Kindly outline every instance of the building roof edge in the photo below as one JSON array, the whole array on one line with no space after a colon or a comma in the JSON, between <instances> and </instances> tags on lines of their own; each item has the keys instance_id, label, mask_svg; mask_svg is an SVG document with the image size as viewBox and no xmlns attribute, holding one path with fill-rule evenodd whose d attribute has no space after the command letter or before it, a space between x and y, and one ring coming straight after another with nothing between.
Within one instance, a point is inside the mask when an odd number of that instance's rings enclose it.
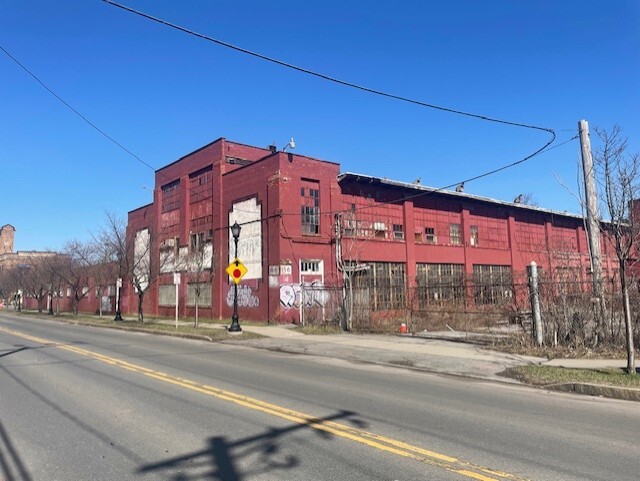
<instances>
[{"instance_id":1,"label":"building roof edge","mask_svg":"<svg viewBox=\"0 0 640 481\"><path fill-rule=\"evenodd\" d=\"M338 182L350 178L356 180L369 180L369 182L377 182L381 184L419 191L423 191L426 193L435 193L452 197L474 200L513 208L539 212L556 216L560 216L583 220L585 216L577 214L553 210L536 206L504 201L497 199L477 195L463 192L458 192L435 188L423 185L383 178L376 177L364 174L349 172L345 172L338 175Z\"/></svg>"}]
</instances>

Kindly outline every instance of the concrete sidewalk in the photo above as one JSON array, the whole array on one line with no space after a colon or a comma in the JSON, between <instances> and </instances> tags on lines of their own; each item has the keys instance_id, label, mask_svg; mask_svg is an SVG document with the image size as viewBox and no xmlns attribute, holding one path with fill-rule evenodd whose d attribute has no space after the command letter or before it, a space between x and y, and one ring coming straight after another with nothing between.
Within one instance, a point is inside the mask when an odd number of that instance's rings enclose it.
<instances>
[{"instance_id":1,"label":"concrete sidewalk","mask_svg":"<svg viewBox=\"0 0 640 481\"><path fill-rule=\"evenodd\" d=\"M337 358L350 361L409 368L432 372L458 375L474 378L497 380L504 382L517 382L498 375L507 368L525 364L542 364L546 359L487 350L477 345L407 336L354 334L305 335L283 326L243 326L244 330L267 336L263 338L244 341L241 344L277 351Z\"/></svg>"},{"instance_id":2,"label":"concrete sidewalk","mask_svg":"<svg viewBox=\"0 0 640 481\"><path fill-rule=\"evenodd\" d=\"M295 331L292 326L247 326L242 329L267 337L242 341L243 345L283 352L335 358L353 362L399 367L444 374L509 383L518 383L518 381L500 375L505 369L521 365L531 364L592 369L626 367L626 360L584 359L555 359L550 361L545 358L517 355L491 350L474 344L429 338L394 335L367 335L351 334L305 335ZM554 390L622 399L640 401L640 389L624 388L614 388L596 385L570 383L545 387Z\"/></svg>"}]
</instances>

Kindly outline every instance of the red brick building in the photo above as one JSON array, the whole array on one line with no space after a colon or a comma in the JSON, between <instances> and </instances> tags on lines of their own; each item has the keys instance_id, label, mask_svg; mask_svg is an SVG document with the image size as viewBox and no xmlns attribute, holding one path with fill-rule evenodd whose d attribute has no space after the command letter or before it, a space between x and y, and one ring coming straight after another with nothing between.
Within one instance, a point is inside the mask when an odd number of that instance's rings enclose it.
<instances>
[{"instance_id":1,"label":"red brick building","mask_svg":"<svg viewBox=\"0 0 640 481\"><path fill-rule=\"evenodd\" d=\"M524 271L533 260L547 273L588 283L590 269L587 240L582 217L517 203L499 201L462 192L438 191L426 186L349 173L341 173L338 164L281 151L238 144L221 138L156 171L153 203L129 212L128 231L151 246L147 254L158 275L152 275L144 306L145 313L172 316L175 311L174 271L182 273L178 291L180 316L194 316L196 284L203 288L198 302L201 317L230 318L232 310L233 285L224 270L233 258L233 241L228 227L237 221L242 227L237 254L249 271L238 287L241 318L285 322L298 321L300 302L326 304L330 295L322 286L343 286L345 272L353 273L359 286L367 286L372 309L392 309L407 301L407 292L436 278L473 276L482 285ZM602 238L604 275L613 275L617 267L612 246ZM136 298L132 288L125 288L122 303L123 312L135 312ZM502 293L489 290L475 293L475 302L489 303ZM189 261L191 252L202 252L205 270ZM458 294L436 289L425 294L436 299ZM311 297L300 296L301 286L313 286Z\"/></svg>"}]
</instances>

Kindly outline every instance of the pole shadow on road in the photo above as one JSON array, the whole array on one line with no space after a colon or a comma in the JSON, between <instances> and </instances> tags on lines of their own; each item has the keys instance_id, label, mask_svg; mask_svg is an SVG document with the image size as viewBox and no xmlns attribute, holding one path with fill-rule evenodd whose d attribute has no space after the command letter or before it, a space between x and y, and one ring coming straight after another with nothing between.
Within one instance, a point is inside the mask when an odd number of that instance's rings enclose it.
<instances>
[{"instance_id":1,"label":"pole shadow on road","mask_svg":"<svg viewBox=\"0 0 640 481\"><path fill-rule=\"evenodd\" d=\"M0 479L4 481L33 481L25 465L14 446L9 436L1 422L0 423Z\"/></svg>"},{"instance_id":2,"label":"pole shadow on road","mask_svg":"<svg viewBox=\"0 0 640 481\"><path fill-rule=\"evenodd\" d=\"M206 479L224 481L241 481L245 478L262 473L280 470L293 469L301 464L297 456L281 453L279 442L286 435L301 429L309 428L316 424L342 419L346 419L359 427L365 427L366 423L354 418L355 413L347 411L341 411L333 415L310 420L304 423L290 425L283 428L272 428L261 434L233 441L228 440L222 436L216 436L208 438L207 445L204 449L168 459L155 463L143 465L136 471L140 474L161 471L178 471L172 476L171 481L188 481ZM236 459L246 459L257 456L255 466L241 473L236 464ZM324 439L331 439L333 435L324 431L314 429L313 431Z\"/></svg>"}]
</instances>

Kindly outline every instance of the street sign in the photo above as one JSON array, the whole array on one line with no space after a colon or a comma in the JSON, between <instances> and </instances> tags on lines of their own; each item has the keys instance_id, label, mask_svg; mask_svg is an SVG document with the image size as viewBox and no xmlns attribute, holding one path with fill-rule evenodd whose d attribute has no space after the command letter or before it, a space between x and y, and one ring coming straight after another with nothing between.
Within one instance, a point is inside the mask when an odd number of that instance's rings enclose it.
<instances>
[{"instance_id":1,"label":"street sign","mask_svg":"<svg viewBox=\"0 0 640 481\"><path fill-rule=\"evenodd\" d=\"M233 280L235 284L238 284L242 278L247 273L247 269L241 261L236 257L229 265L225 270L228 274Z\"/></svg>"},{"instance_id":2,"label":"street sign","mask_svg":"<svg viewBox=\"0 0 640 481\"><path fill-rule=\"evenodd\" d=\"M173 282L175 285L179 285L181 282L181 277L180 273L174 273L173 276Z\"/></svg>"}]
</instances>

